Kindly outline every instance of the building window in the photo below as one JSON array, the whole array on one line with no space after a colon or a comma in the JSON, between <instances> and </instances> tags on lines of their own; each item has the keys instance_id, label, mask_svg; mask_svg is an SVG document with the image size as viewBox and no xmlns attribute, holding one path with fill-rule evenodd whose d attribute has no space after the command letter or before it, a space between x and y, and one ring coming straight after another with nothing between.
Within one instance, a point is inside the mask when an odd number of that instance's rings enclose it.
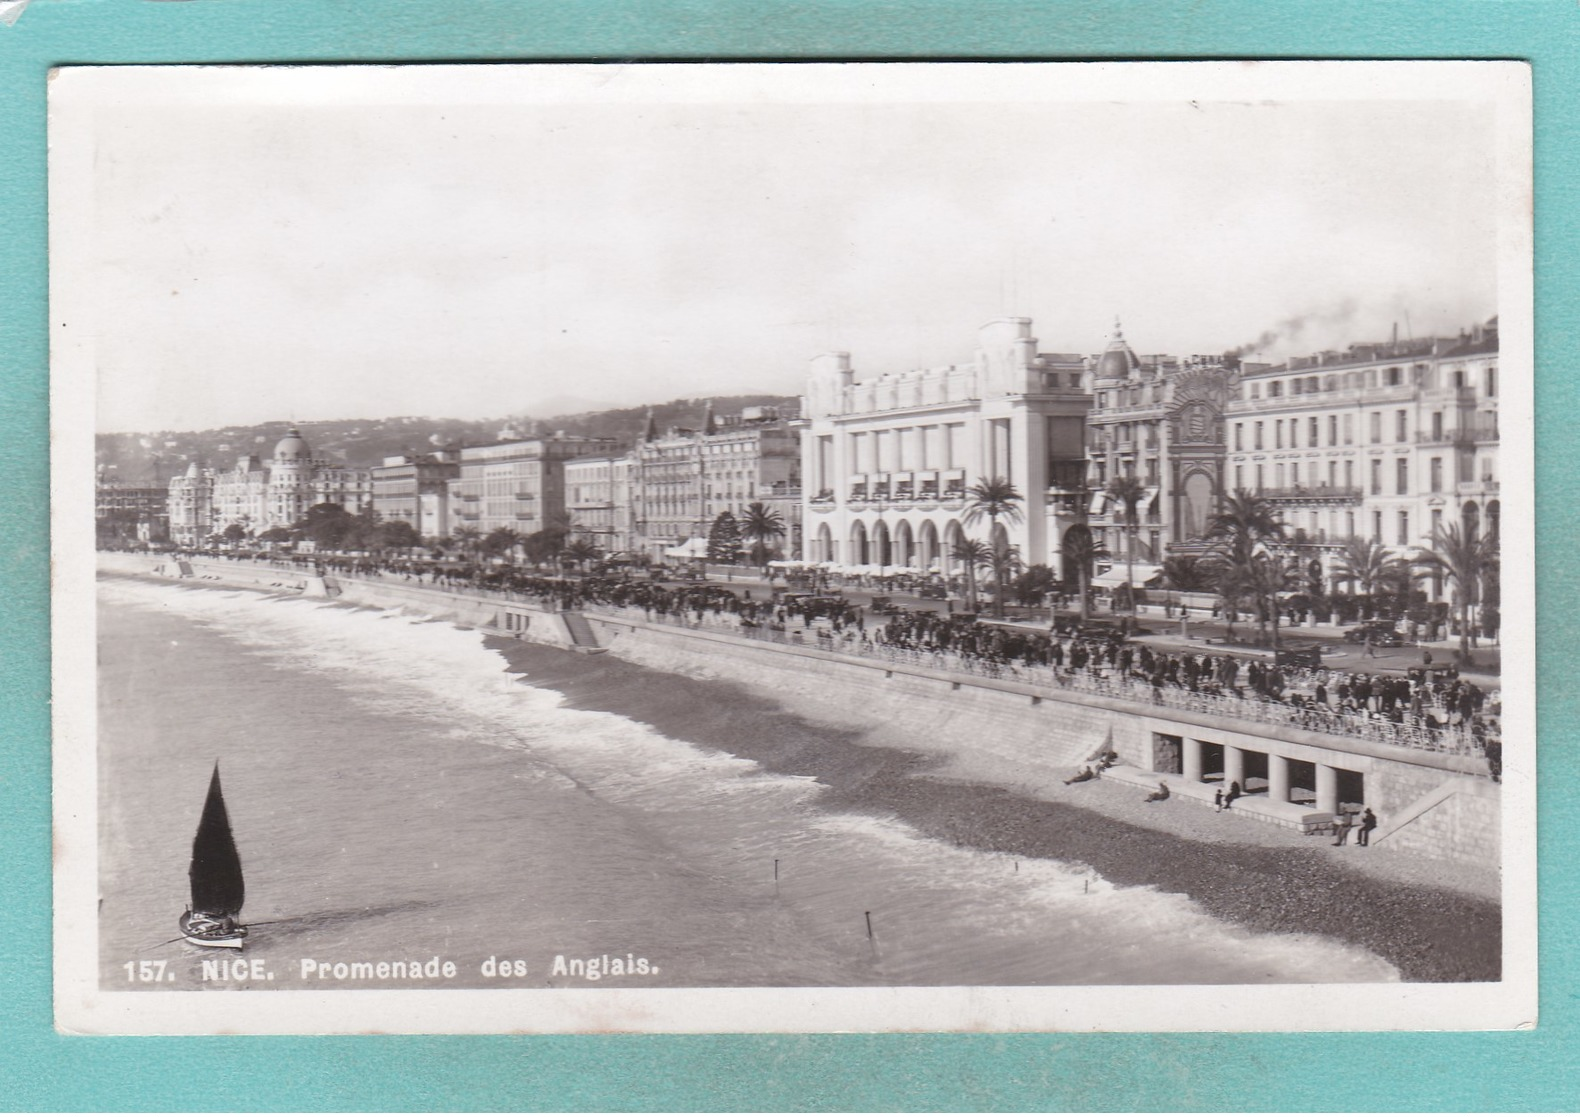
<instances>
[{"instance_id":1,"label":"building window","mask_svg":"<svg viewBox=\"0 0 1580 1117\"><path fill-rule=\"evenodd\" d=\"M1370 414L1369 431L1370 442L1376 444L1381 442L1381 417L1380 412L1374 412Z\"/></svg>"},{"instance_id":2,"label":"building window","mask_svg":"<svg viewBox=\"0 0 1580 1117\"><path fill-rule=\"evenodd\" d=\"M1261 492L1264 485L1264 467L1259 464L1255 467L1255 487L1257 492Z\"/></svg>"},{"instance_id":3,"label":"building window","mask_svg":"<svg viewBox=\"0 0 1580 1117\"><path fill-rule=\"evenodd\" d=\"M1337 477L1337 462L1333 460L1329 460L1327 464L1327 486L1331 488L1336 487Z\"/></svg>"},{"instance_id":4,"label":"building window","mask_svg":"<svg viewBox=\"0 0 1580 1117\"><path fill-rule=\"evenodd\" d=\"M1408 458L1396 458L1396 495L1408 495L1409 491L1408 482Z\"/></svg>"},{"instance_id":5,"label":"building window","mask_svg":"<svg viewBox=\"0 0 1580 1117\"><path fill-rule=\"evenodd\" d=\"M1353 444L1354 438L1354 414L1345 414L1343 417L1343 445L1349 445Z\"/></svg>"},{"instance_id":6,"label":"building window","mask_svg":"<svg viewBox=\"0 0 1580 1117\"><path fill-rule=\"evenodd\" d=\"M1439 411L1433 413L1431 419L1431 435L1434 441L1443 439L1444 430L1443 413Z\"/></svg>"},{"instance_id":7,"label":"building window","mask_svg":"<svg viewBox=\"0 0 1580 1117\"><path fill-rule=\"evenodd\" d=\"M1290 465L1290 486L1297 489L1300 485L1300 463L1293 461Z\"/></svg>"},{"instance_id":8,"label":"building window","mask_svg":"<svg viewBox=\"0 0 1580 1117\"><path fill-rule=\"evenodd\" d=\"M1351 511L1346 511L1345 515L1346 523L1346 537L1354 537L1356 534L1355 512Z\"/></svg>"},{"instance_id":9,"label":"building window","mask_svg":"<svg viewBox=\"0 0 1580 1117\"><path fill-rule=\"evenodd\" d=\"M1275 423L1275 449L1281 449L1283 445L1284 420L1277 420Z\"/></svg>"},{"instance_id":10,"label":"building window","mask_svg":"<svg viewBox=\"0 0 1580 1117\"><path fill-rule=\"evenodd\" d=\"M1275 488L1282 489L1285 487L1285 467L1283 463L1277 463L1274 468L1275 472Z\"/></svg>"},{"instance_id":11,"label":"building window","mask_svg":"<svg viewBox=\"0 0 1580 1117\"><path fill-rule=\"evenodd\" d=\"M1317 417L1313 416L1309 418L1308 427L1308 446L1315 447L1319 445L1320 431L1320 423Z\"/></svg>"},{"instance_id":12,"label":"building window","mask_svg":"<svg viewBox=\"0 0 1580 1117\"><path fill-rule=\"evenodd\" d=\"M1383 513L1380 511L1374 511L1373 516L1372 535L1373 541L1380 544L1382 542L1383 522Z\"/></svg>"},{"instance_id":13,"label":"building window","mask_svg":"<svg viewBox=\"0 0 1580 1117\"><path fill-rule=\"evenodd\" d=\"M1338 419L1337 415L1330 415L1328 418L1328 443L1329 447L1338 445Z\"/></svg>"},{"instance_id":14,"label":"building window","mask_svg":"<svg viewBox=\"0 0 1580 1117\"><path fill-rule=\"evenodd\" d=\"M1408 415L1407 410L1396 410L1396 434L1395 441L1400 443L1408 441L1408 433L1407 429Z\"/></svg>"},{"instance_id":15,"label":"building window","mask_svg":"<svg viewBox=\"0 0 1580 1117\"><path fill-rule=\"evenodd\" d=\"M1375 495L1381 494L1382 490L1382 459L1372 459L1371 464L1370 492Z\"/></svg>"},{"instance_id":16,"label":"building window","mask_svg":"<svg viewBox=\"0 0 1580 1117\"><path fill-rule=\"evenodd\" d=\"M1235 491L1242 491L1244 487L1244 476L1243 478L1244 467L1236 464L1235 469Z\"/></svg>"},{"instance_id":17,"label":"building window","mask_svg":"<svg viewBox=\"0 0 1580 1117\"><path fill-rule=\"evenodd\" d=\"M1438 536L1441 530L1442 516L1442 509L1431 509L1431 538L1435 545Z\"/></svg>"},{"instance_id":18,"label":"building window","mask_svg":"<svg viewBox=\"0 0 1580 1117\"><path fill-rule=\"evenodd\" d=\"M1433 493L1442 492L1442 457L1434 457L1430 459L1429 472L1429 491Z\"/></svg>"},{"instance_id":19,"label":"building window","mask_svg":"<svg viewBox=\"0 0 1580 1117\"><path fill-rule=\"evenodd\" d=\"M1261 421L1256 421L1254 428L1254 449L1261 450L1264 448L1264 423Z\"/></svg>"},{"instance_id":20,"label":"building window","mask_svg":"<svg viewBox=\"0 0 1580 1117\"><path fill-rule=\"evenodd\" d=\"M1243 442L1243 423L1235 423L1235 447L1236 451L1243 451L1244 447Z\"/></svg>"},{"instance_id":21,"label":"building window","mask_svg":"<svg viewBox=\"0 0 1580 1117\"><path fill-rule=\"evenodd\" d=\"M1250 399L1255 400L1260 399L1260 385L1256 383L1252 383L1249 387L1249 391Z\"/></svg>"},{"instance_id":22,"label":"building window","mask_svg":"<svg viewBox=\"0 0 1580 1117\"><path fill-rule=\"evenodd\" d=\"M1385 371L1385 382L1386 386L1399 386L1402 381L1402 371L1399 367L1390 368Z\"/></svg>"},{"instance_id":23,"label":"building window","mask_svg":"<svg viewBox=\"0 0 1580 1117\"><path fill-rule=\"evenodd\" d=\"M1274 381L1268 383L1268 398L1280 398L1283 394L1283 385L1281 381Z\"/></svg>"},{"instance_id":24,"label":"building window","mask_svg":"<svg viewBox=\"0 0 1580 1117\"><path fill-rule=\"evenodd\" d=\"M1397 542L1399 546L1404 546L1408 545L1410 541L1409 530L1409 515L1408 511L1398 511L1398 531Z\"/></svg>"},{"instance_id":25,"label":"building window","mask_svg":"<svg viewBox=\"0 0 1580 1117\"><path fill-rule=\"evenodd\" d=\"M1484 390L1487 397L1495 397L1497 393L1497 369L1493 366L1489 366L1485 369L1484 376Z\"/></svg>"}]
</instances>

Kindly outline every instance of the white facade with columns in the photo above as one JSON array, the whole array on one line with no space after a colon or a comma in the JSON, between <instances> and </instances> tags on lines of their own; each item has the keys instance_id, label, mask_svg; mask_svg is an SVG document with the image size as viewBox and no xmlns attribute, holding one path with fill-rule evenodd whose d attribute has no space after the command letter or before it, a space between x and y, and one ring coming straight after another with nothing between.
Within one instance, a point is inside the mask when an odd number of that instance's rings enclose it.
<instances>
[{"instance_id":1,"label":"white facade with columns","mask_svg":"<svg viewBox=\"0 0 1580 1117\"><path fill-rule=\"evenodd\" d=\"M1058 520L1071 514L1067 493L1081 485L1085 456L1085 418L1091 399L1083 385L1084 365L1080 355L1039 353L1028 317L992 321L980 328L974 359L966 364L880 374L859 380L848 353L828 353L813 359L803 406L804 557L812 561L950 571L949 550L959 536L988 540L989 523L965 524L968 488L984 478L1007 477L1024 499L1021 522L1000 524L1009 543L1018 549L1023 562L1055 565L1062 529Z\"/></svg>"}]
</instances>

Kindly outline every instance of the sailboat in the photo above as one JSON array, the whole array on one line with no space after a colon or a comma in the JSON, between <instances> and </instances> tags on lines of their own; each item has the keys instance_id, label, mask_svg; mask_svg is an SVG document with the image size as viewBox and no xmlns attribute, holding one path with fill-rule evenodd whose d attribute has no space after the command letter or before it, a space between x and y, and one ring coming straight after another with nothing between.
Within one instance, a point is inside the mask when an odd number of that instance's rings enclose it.
<instances>
[{"instance_id":1,"label":"sailboat","mask_svg":"<svg viewBox=\"0 0 1580 1117\"><path fill-rule=\"evenodd\" d=\"M240 949L244 944L248 929L237 921L246 895L241 865L231 830L221 787L218 763L216 761L199 825L194 838L190 868L191 904L179 919L179 927L186 941L198 946Z\"/></svg>"}]
</instances>

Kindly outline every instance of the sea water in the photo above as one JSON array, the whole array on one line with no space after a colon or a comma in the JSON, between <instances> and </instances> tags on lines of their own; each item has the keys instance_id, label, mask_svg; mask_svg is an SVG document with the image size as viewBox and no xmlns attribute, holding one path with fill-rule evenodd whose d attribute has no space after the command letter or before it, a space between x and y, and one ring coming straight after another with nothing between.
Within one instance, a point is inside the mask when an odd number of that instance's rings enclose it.
<instances>
[{"instance_id":1,"label":"sea water","mask_svg":"<svg viewBox=\"0 0 1580 1117\"><path fill-rule=\"evenodd\" d=\"M1185 896L1115 887L1078 865L964 850L885 819L821 807L815 781L765 772L756 763L661 733L623 715L566 707L561 694L511 672L479 633L434 620L307 599L105 576L99 583L100 975L105 989L146 988L135 962L164 960L162 988L212 987L218 951L172 941L186 897L191 840L216 761L247 879L248 958L270 963L238 984L251 987L722 986L981 985L1380 981L1397 977L1392 967L1366 950L1314 936L1255 934L1210 918ZM381 980L350 962L453 963L453 975ZM332 967L304 972L304 959Z\"/></svg>"}]
</instances>

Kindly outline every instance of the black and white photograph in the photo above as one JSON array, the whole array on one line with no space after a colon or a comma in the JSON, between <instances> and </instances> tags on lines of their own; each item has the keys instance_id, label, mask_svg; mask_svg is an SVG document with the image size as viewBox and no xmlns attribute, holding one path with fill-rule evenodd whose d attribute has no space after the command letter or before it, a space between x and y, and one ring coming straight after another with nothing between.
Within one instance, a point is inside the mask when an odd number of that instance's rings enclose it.
<instances>
[{"instance_id":1,"label":"black and white photograph","mask_svg":"<svg viewBox=\"0 0 1580 1117\"><path fill-rule=\"evenodd\" d=\"M1519 62L63 67L50 88L56 1026L86 1033L1423 1030L1528 1028L1536 1021L1530 76Z\"/></svg>"}]
</instances>

